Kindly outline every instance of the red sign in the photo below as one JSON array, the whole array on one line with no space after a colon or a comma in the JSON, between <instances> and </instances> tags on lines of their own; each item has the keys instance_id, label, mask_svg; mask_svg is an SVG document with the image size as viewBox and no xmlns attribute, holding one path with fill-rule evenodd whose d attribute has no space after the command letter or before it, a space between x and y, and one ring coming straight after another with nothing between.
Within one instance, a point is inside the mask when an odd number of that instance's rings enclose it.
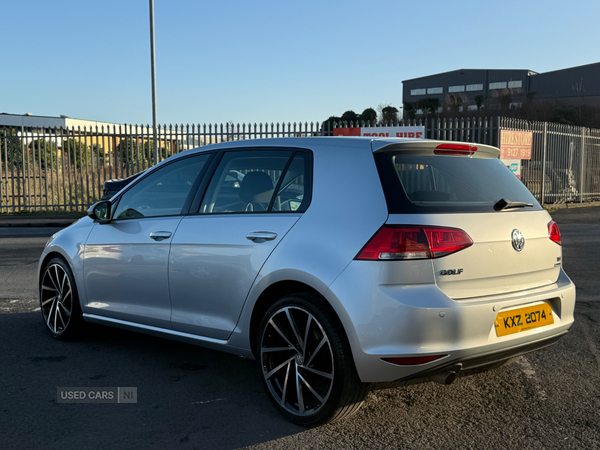
<instances>
[{"instance_id":1,"label":"red sign","mask_svg":"<svg viewBox=\"0 0 600 450\"><path fill-rule=\"evenodd\" d=\"M336 136L361 136L361 128L355 127L353 128L334 128L333 135Z\"/></svg>"},{"instance_id":2,"label":"red sign","mask_svg":"<svg viewBox=\"0 0 600 450\"><path fill-rule=\"evenodd\" d=\"M358 128L360 127L348 128L334 128L333 135L336 136L360 136L405 138L414 139L423 139L425 134L424 126L400 126L396 127L366 127Z\"/></svg>"},{"instance_id":3,"label":"red sign","mask_svg":"<svg viewBox=\"0 0 600 450\"><path fill-rule=\"evenodd\" d=\"M501 149L500 159L531 159L532 142L533 134L532 132L513 131L501 130L501 134L500 151Z\"/></svg>"}]
</instances>

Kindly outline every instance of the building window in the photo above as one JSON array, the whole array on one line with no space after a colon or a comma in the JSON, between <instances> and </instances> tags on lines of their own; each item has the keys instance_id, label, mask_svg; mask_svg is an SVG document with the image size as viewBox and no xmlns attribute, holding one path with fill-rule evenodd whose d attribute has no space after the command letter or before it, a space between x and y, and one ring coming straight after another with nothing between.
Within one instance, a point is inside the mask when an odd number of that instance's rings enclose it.
<instances>
[{"instance_id":1,"label":"building window","mask_svg":"<svg viewBox=\"0 0 600 450\"><path fill-rule=\"evenodd\" d=\"M466 88L467 91L482 91L483 89L483 84L470 84L472 85L467 85Z\"/></svg>"},{"instance_id":2,"label":"building window","mask_svg":"<svg viewBox=\"0 0 600 450\"><path fill-rule=\"evenodd\" d=\"M522 102L514 102L509 104L509 109L517 109L522 107Z\"/></svg>"},{"instance_id":3,"label":"building window","mask_svg":"<svg viewBox=\"0 0 600 450\"><path fill-rule=\"evenodd\" d=\"M457 92L464 92L465 90L465 86L463 85L459 85L461 86L451 86L448 88L448 92L450 93Z\"/></svg>"},{"instance_id":4,"label":"building window","mask_svg":"<svg viewBox=\"0 0 600 450\"><path fill-rule=\"evenodd\" d=\"M477 109L477 105L468 105L468 108L467 106L468 111L476 111Z\"/></svg>"},{"instance_id":5,"label":"building window","mask_svg":"<svg viewBox=\"0 0 600 450\"><path fill-rule=\"evenodd\" d=\"M436 113L442 113L443 111L443 107L438 107L436 111L438 112Z\"/></svg>"},{"instance_id":6,"label":"building window","mask_svg":"<svg viewBox=\"0 0 600 450\"><path fill-rule=\"evenodd\" d=\"M427 94L442 94L443 92L443 87L435 87L433 88L428 88L427 90Z\"/></svg>"},{"instance_id":7,"label":"building window","mask_svg":"<svg viewBox=\"0 0 600 450\"><path fill-rule=\"evenodd\" d=\"M417 109L416 112L417 115L421 115L423 114L423 110L421 109Z\"/></svg>"},{"instance_id":8,"label":"building window","mask_svg":"<svg viewBox=\"0 0 600 450\"><path fill-rule=\"evenodd\" d=\"M490 90L499 89L503 89L507 88L507 82L496 82L492 83L489 83L489 88Z\"/></svg>"},{"instance_id":9,"label":"building window","mask_svg":"<svg viewBox=\"0 0 600 450\"><path fill-rule=\"evenodd\" d=\"M458 110L459 112L463 112L463 106L459 106Z\"/></svg>"},{"instance_id":10,"label":"building window","mask_svg":"<svg viewBox=\"0 0 600 450\"><path fill-rule=\"evenodd\" d=\"M521 88L522 86L522 81L520 80L516 80L518 81L509 81L508 83L508 87L511 88Z\"/></svg>"},{"instance_id":11,"label":"building window","mask_svg":"<svg viewBox=\"0 0 600 450\"><path fill-rule=\"evenodd\" d=\"M421 95L425 95L426 93L426 89L422 88L424 89L413 89L410 91L411 95L416 96Z\"/></svg>"}]
</instances>

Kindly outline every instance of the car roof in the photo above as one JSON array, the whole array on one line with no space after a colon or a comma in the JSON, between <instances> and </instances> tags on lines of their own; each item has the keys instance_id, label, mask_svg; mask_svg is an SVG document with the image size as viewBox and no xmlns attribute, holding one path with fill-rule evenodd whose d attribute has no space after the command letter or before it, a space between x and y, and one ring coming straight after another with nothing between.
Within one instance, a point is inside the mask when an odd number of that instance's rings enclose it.
<instances>
[{"instance_id":1,"label":"car roof","mask_svg":"<svg viewBox=\"0 0 600 450\"><path fill-rule=\"evenodd\" d=\"M330 147L365 148L374 152L400 150L416 150L420 152L432 153L438 145L450 143L450 141L423 139L417 139L357 136L334 136L328 137L316 136L314 137L286 137L240 140L211 144L186 151L185 154L231 148L295 148L315 150L319 147ZM496 147L477 143L461 142L452 141L452 144L478 147L476 157L497 158L500 152Z\"/></svg>"}]
</instances>

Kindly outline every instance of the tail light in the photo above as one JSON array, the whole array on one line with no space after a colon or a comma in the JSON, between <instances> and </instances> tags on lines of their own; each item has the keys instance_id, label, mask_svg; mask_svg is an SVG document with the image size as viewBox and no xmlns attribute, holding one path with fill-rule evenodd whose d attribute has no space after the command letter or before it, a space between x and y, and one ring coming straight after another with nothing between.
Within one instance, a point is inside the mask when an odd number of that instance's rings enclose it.
<instances>
[{"instance_id":1,"label":"tail light","mask_svg":"<svg viewBox=\"0 0 600 450\"><path fill-rule=\"evenodd\" d=\"M356 258L360 260L408 260L437 258L451 254L471 246L473 242L464 230L453 228L418 226L384 226L372 237Z\"/></svg>"},{"instance_id":2,"label":"tail light","mask_svg":"<svg viewBox=\"0 0 600 450\"><path fill-rule=\"evenodd\" d=\"M443 155L466 156L470 156L474 154L477 150L477 146L472 145L458 144L439 144L434 150L434 155Z\"/></svg>"},{"instance_id":3,"label":"tail light","mask_svg":"<svg viewBox=\"0 0 600 450\"><path fill-rule=\"evenodd\" d=\"M549 236L550 240L558 244L558 245L562 245L560 232L557 223L554 221L552 221L548 223L548 228Z\"/></svg>"}]
</instances>

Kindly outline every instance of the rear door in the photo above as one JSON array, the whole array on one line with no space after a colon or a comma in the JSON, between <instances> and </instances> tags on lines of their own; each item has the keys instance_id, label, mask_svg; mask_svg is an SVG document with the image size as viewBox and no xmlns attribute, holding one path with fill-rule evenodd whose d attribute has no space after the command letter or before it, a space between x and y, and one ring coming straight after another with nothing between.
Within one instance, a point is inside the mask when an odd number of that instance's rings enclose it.
<instances>
[{"instance_id":1,"label":"rear door","mask_svg":"<svg viewBox=\"0 0 600 450\"><path fill-rule=\"evenodd\" d=\"M235 327L247 295L259 271L273 250L300 218L310 199L310 155L305 151L275 150L245 150L225 152L214 174L196 214L187 216L182 220L172 241L169 268L170 289L172 306L172 327L176 330L217 339L227 339Z\"/></svg>"}]
</instances>

